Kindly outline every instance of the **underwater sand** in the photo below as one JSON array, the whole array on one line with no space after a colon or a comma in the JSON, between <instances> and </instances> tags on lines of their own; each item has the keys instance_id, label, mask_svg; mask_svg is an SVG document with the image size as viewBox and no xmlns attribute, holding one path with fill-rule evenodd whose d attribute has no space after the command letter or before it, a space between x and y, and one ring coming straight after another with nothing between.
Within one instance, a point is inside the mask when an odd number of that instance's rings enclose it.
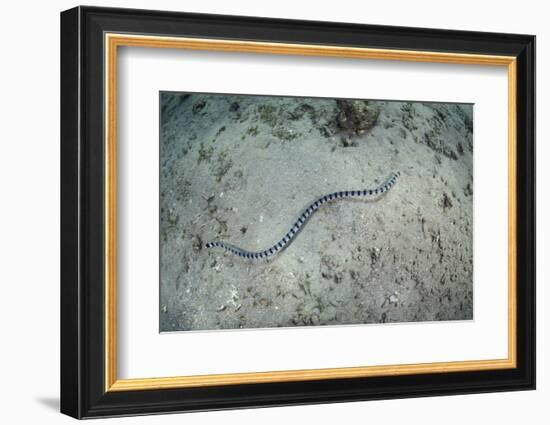
<instances>
[{"instance_id":1,"label":"underwater sand","mask_svg":"<svg viewBox=\"0 0 550 425\"><path fill-rule=\"evenodd\" d=\"M472 209L473 177L472 105L383 101L341 102L331 99L161 93L160 170L160 331L169 331L453 320L473 319ZM398 170L402 176L391 190L373 202L360 198L338 200L321 206L285 250L266 260L247 260L219 249L205 249L205 242L222 240L252 251L264 250L280 240L311 200L335 191L374 188Z\"/></svg>"}]
</instances>

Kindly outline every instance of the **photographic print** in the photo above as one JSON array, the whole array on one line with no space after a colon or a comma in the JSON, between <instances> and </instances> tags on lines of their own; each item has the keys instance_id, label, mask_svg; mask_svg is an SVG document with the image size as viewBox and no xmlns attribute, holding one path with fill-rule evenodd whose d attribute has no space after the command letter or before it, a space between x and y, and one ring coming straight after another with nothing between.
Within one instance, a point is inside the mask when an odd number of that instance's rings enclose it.
<instances>
[{"instance_id":1,"label":"photographic print","mask_svg":"<svg viewBox=\"0 0 550 425\"><path fill-rule=\"evenodd\" d=\"M473 320L473 104L171 92L160 92L160 332L464 320Z\"/></svg>"}]
</instances>

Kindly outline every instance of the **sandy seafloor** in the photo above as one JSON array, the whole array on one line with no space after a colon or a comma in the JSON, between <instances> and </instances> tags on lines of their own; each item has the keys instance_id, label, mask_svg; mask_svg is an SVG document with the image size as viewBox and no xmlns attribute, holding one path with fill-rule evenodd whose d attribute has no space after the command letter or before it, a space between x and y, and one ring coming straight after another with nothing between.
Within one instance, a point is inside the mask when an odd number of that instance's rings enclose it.
<instances>
[{"instance_id":1,"label":"sandy seafloor","mask_svg":"<svg viewBox=\"0 0 550 425\"><path fill-rule=\"evenodd\" d=\"M160 143L160 331L170 331L454 320L473 319L473 284L472 225L473 163L473 105L384 101L340 101L324 99L257 96L162 93ZM273 245L286 233L305 207L321 195L341 190L373 188L399 169L402 177L391 190L377 200L345 199L326 204L317 211L287 249L267 260L247 260L219 249L205 249L206 241L223 240L249 250L261 250Z\"/></svg>"}]
</instances>

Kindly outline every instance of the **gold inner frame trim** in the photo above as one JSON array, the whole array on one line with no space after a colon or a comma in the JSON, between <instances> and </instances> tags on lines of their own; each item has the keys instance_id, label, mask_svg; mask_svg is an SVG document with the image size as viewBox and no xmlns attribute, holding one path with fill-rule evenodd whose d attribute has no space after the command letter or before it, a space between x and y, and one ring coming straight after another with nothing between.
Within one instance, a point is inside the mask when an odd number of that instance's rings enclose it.
<instances>
[{"instance_id":1,"label":"gold inner frame trim","mask_svg":"<svg viewBox=\"0 0 550 425\"><path fill-rule=\"evenodd\" d=\"M105 288L105 366L104 373L105 391L127 391L263 383L383 376L492 370L513 368L517 367L516 272L517 237L516 222L517 218L516 157L516 87L517 83L516 58L511 56L502 56L350 47L209 39L168 37L106 33L104 41L105 51L105 141ZM507 68L508 76L508 357L503 359L351 367L202 375L121 379L117 378L116 268L117 262L116 224L117 206L116 158L117 114L117 49L122 46L133 47L162 48L292 55L335 57L362 59L502 66Z\"/></svg>"}]
</instances>

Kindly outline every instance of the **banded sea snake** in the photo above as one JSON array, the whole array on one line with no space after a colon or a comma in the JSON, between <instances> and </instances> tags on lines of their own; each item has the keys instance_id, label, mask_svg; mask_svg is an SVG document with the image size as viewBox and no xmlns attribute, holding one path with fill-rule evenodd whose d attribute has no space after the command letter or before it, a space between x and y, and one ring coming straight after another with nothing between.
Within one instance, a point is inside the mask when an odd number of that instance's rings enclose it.
<instances>
[{"instance_id":1,"label":"banded sea snake","mask_svg":"<svg viewBox=\"0 0 550 425\"><path fill-rule=\"evenodd\" d=\"M351 197L376 197L390 190L395 184L401 173L397 171L390 176L383 184L374 189L354 190L350 190L331 193L323 196L314 201L306 208L290 229L287 234L274 245L267 249L260 251L249 251L222 241L216 241L205 243L205 248L221 248L243 258L255 259L266 258L282 250L288 246L309 218L324 204L330 201Z\"/></svg>"}]
</instances>

